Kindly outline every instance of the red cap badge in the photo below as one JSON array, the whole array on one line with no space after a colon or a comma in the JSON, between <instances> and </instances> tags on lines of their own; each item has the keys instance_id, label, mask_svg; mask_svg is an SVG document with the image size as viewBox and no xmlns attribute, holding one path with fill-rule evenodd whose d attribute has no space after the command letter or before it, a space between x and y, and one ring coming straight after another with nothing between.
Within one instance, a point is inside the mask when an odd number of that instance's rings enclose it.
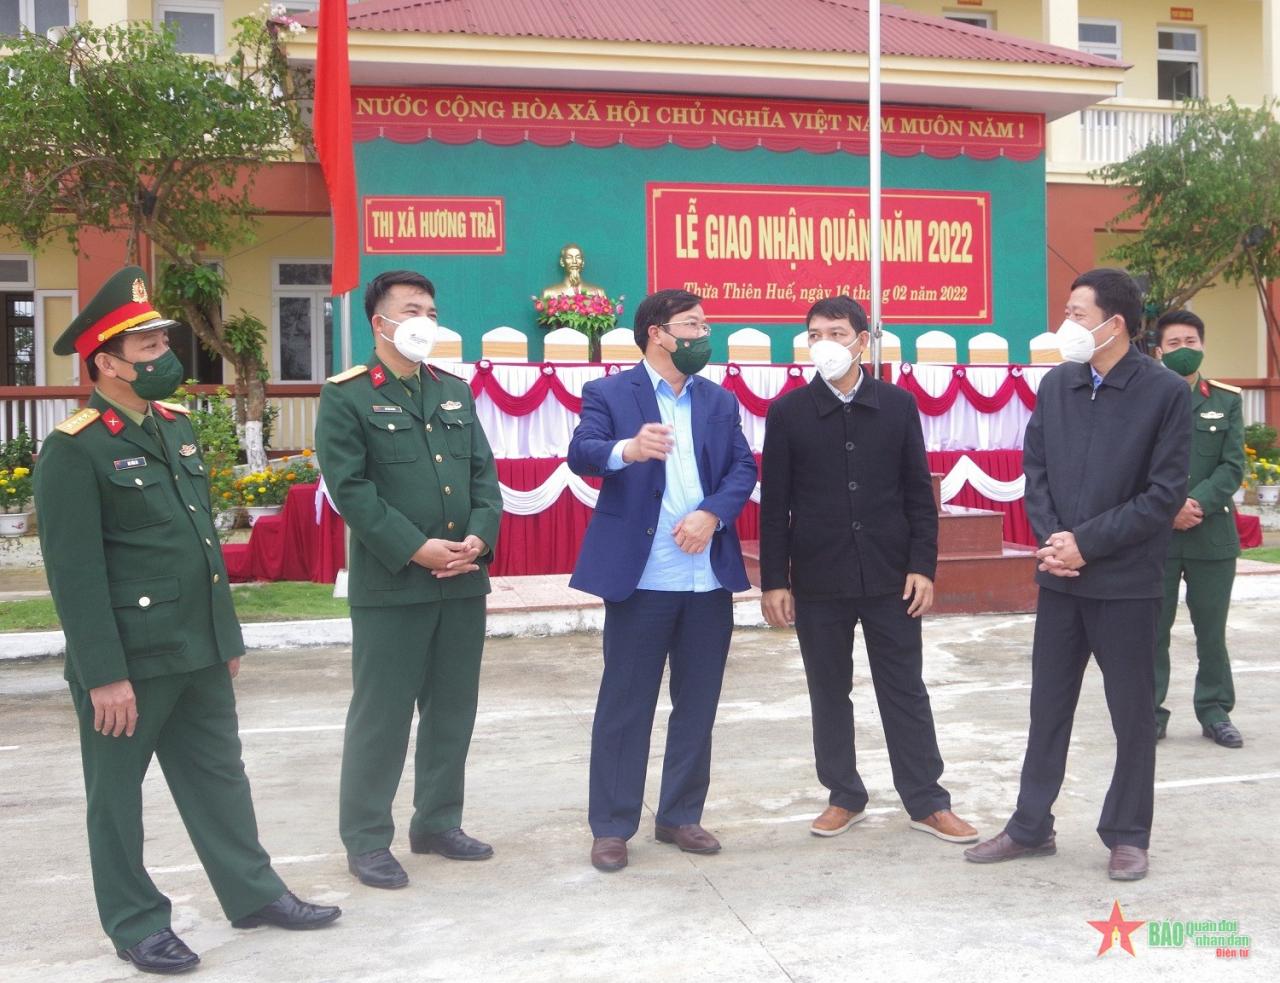
<instances>
[{"instance_id":1,"label":"red cap badge","mask_svg":"<svg viewBox=\"0 0 1280 983\"><path fill-rule=\"evenodd\" d=\"M113 408L108 408L101 416L102 422L113 436L118 435L125 425L119 416Z\"/></svg>"}]
</instances>

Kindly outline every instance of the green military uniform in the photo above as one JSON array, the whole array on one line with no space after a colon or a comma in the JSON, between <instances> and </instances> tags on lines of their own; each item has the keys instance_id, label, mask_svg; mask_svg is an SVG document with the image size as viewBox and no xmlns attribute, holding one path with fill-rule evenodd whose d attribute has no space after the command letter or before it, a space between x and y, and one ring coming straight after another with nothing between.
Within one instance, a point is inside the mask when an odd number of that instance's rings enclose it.
<instances>
[{"instance_id":1,"label":"green military uniform","mask_svg":"<svg viewBox=\"0 0 1280 983\"><path fill-rule=\"evenodd\" d=\"M1205 516L1201 523L1185 531L1174 531L1165 568L1164 595L1156 652L1155 697L1158 727L1166 724L1171 712L1163 707L1170 680L1170 631L1176 617L1180 580L1187 581L1186 601L1195 631L1198 668L1195 684L1194 710L1203 727L1228 720L1235 698L1225 635L1230 598L1240 546L1231 497L1241 485L1245 464L1241 397L1237 388L1200 377L1192 388L1192 443L1188 497L1199 503Z\"/></svg>"},{"instance_id":2,"label":"green military uniform","mask_svg":"<svg viewBox=\"0 0 1280 983\"><path fill-rule=\"evenodd\" d=\"M465 762L474 723L489 581L485 566L497 541L502 505L493 455L476 415L471 389L462 379L428 367L401 381L378 358L333 377L322 391L316 432L317 454L330 494L352 533L348 586L353 628L353 694L346 722L340 792L340 834L351 856L389 847L394 835L391 806L402 773L415 702L419 711L411 835L419 836L451 830L461 825ZM429 537L460 541L473 534L489 546L480 570L441 580L410 559Z\"/></svg>"},{"instance_id":3,"label":"green military uniform","mask_svg":"<svg viewBox=\"0 0 1280 983\"><path fill-rule=\"evenodd\" d=\"M66 639L65 674L78 717L87 797L87 827L94 886L102 926L118 950L170 926L170 903L150 879L143 862L142 782L154 753L159 760L171 793L228 919L242 918L280 897L286 890L258 841L255 816L242 761L232 681L225 663L245 651L211 514L208 481L185 407L153 402L145 415L116 407L95 390L87 407L59 425L43 443L34 475L40 538L52 595ZM133 735L114 737L95 732L90 689L128 679L134 690L139 721ZM65 355L80 326L100 325L118 310L146 301L140 270L130 269L123 285L133 278L135 300L117 307L120 274L111 279L54 348ZM155 314L136 331L167 324Z\"/></svg>"}]
</instances>

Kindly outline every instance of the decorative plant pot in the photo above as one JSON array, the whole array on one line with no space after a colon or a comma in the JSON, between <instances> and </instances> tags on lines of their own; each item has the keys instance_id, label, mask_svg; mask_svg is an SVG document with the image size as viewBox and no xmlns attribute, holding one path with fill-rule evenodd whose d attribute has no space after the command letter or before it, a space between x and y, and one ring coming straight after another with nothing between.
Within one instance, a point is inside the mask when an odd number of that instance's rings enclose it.
<instances>
[{"instance_id":1,"label":"decorative plant pot","mask_svg":"<svg viewBox=\"0 0 1280 983\"><path fill-rule=\"evenodd\" d=\"M25 535L29 527L29 521L32 513L29 511L17 513L0 513L0 536L13 538Z\"/></svg>"},{"instance_id":2,"label":"decorative plant pot","mask_svg":"<svg viewBox=\"0 0 1280 983\"><path fill-rule=\"evenodd\" d=\"M234 528L239 513L239 509L228 509L230 510L216 511L213 516L213 520L215 529L220 532L230 531Z\"/></svg>"},{"instance_id":3,"label":"decorative plant pot","mask_svg":"<svg viewBox=\"0 0 1280 983\"><path fill-rule=\"evenodd\" d=\"M1259 485L1257 491L1259 505L1276 505L1280 500L1280 485Z\"/></svg>"},{"instance_id":4,"label":"decorative plant pot","mask_svg":"<svg viewBox=\"0 0 1280 983\"><path fill-rule=\"evenodd\" d=\"M248 517L250 526L255 525L259 518L266 516L274 516L280 514L283 509L283 505L271 505L267 506L245 506L244 511Z\"/></svg>"}]
</instances>

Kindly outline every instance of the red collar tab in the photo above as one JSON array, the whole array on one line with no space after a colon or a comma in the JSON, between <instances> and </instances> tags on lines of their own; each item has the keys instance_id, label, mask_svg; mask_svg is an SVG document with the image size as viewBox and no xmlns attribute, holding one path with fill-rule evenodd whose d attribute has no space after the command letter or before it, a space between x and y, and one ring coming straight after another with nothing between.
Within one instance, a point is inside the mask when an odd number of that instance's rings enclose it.
<instances>
[{"instance_id":1,"label":"red collar tab","mask_svg":"<svg viewBox=\"0 0 1280 983\"><path fill-rule=\"evenodd\" d=\"M375 388L379 388L387 382L387 375L384 369L381 365L375 365L369 372L370 378Z\"/></svg>"},{"instance_id":2,"label":"red collar tab","mask_svg":"<svg viewBox=\"0 0 1280 983\"><path fill-rule=\"evenodd\" d=\"M101 419L103 423L108 429L112 436L116 436L125 428L125 423L116 412L114 408L109 408L102 414Z\"/></svg>"},{"instance_id":3,"label":"red collar tab","mask_svg":"<svg viewBox=\"0 0 1280 983\"><path fill-rule=\"evenodd\" d=\"M1199 390L1202 395L1207 398L1211 395L1210 388L1208 382L1202 379L1199 384Z\"/></svg>"},{"instance_id":4,"label":"red collar tab","mask_svg":"<svg viewBox=\"0 0 1280 983\"><path fill-rule=\"evenodd\" d=\"M153 402L151 405L154 412L169 421L173 421L176 418L174 414L157 402Z\"/></svg>"}]
</instances>

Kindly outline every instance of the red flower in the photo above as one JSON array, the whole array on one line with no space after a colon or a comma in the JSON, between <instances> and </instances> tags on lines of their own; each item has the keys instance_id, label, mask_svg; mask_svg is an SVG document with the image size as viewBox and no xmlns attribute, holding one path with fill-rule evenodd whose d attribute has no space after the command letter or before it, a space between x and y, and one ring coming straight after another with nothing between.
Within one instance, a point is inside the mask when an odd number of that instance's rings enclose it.
<instances>
[{"instance_id":1,"label":"red flower","mask_svg":"<svg viewBox=\"0 0 1280 983\"><path fill-rule=\"evenodd\" d=\"M544 306L543 301L539 300L535 302L535 309L540 312L544 310Z\"/></svg>"}]
</instances>

